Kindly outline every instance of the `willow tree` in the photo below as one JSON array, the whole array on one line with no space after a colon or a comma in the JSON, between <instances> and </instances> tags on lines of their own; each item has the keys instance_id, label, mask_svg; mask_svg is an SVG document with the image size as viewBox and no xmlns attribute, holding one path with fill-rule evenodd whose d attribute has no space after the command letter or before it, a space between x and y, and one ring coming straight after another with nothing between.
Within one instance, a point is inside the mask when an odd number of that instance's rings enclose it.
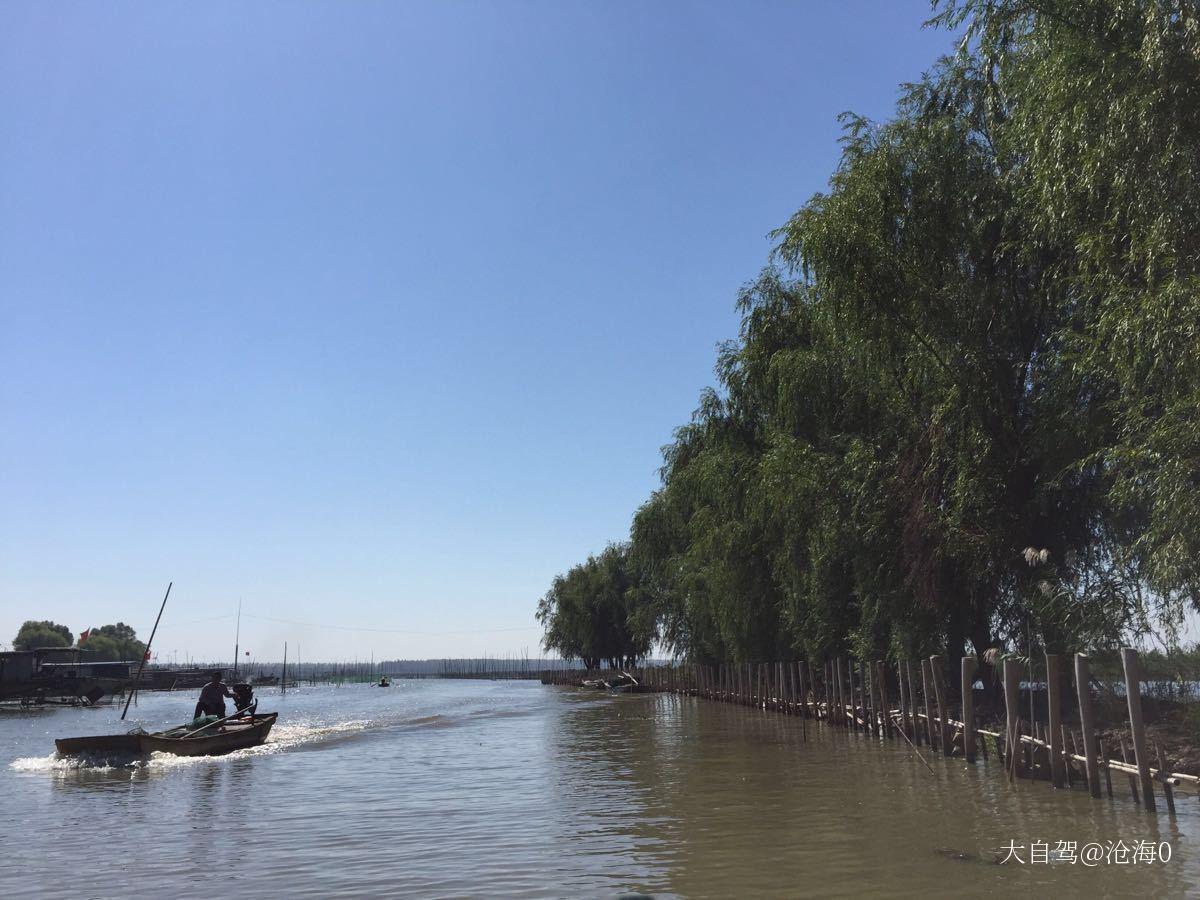
<instances>
[{"instance_id":1,"label":"willow tree","mask_svg":"<svg viewBox=\"0 0 1200 900\"><path fill-rule=\"evenodd\" d=\"M1185 604L1200 603L1200 316L1200 11L1192 0L1044 0L1036 4L1001 0L943 3L937 23L952 27L967 25L971 56L988 81L993 105L1004 110L1003 153L1019 161L1021 175L1012 195L1029 230L1022 240L1031 248L1053 248L1052 277L1072 312L1072 327L1059 334L1060 351L1086 389L1102 383L1114 386L1099 399L1116 432L1112 442L1078 463L1102 471L1113 486L1103 513L1115 538L1092 550L1107 571L1082 580L1074 594L1092 608L1117 593L1136 591L1160 620L1177 621Z\"/></svg>"},{"instance_id":2,"label":"willow tree","mask_svg":"<svg viewBox=\"0 0 1200 900\"><path fill-rule=\"evenodd\" d=\"M557 576L540 602L536 615L544 629L543 648L557 652L565 659L580 659L588 669L598 668L603 660L612 668L631 664L648 653L655 637L655 619L643 613L627 559L627 546L611 545L601 553L572 568L564 575Z\"/></svg>"},{"instance_id":3,"label":"willow tree","mask_svg":"<svg viewBox=\"0 0 1200 900\"><path fill-rule=\"evenodd\" d=\"M963 0L937 4L936 24L966 30L958 52L904 90L894 118L881 124L846 115L842 159L829 184L778 230L774 260L741 295L742 331L718 358L718 384L665 451L661 487L635 515L629 560L670 649L702 659L760 660L790 653L983 651L1000 641L1032 649L1104 645L1177 619L1186 603L1200 600L1200 76L1200 30L1195 5L1165 0Z\"/></svg>"}]
</instances>

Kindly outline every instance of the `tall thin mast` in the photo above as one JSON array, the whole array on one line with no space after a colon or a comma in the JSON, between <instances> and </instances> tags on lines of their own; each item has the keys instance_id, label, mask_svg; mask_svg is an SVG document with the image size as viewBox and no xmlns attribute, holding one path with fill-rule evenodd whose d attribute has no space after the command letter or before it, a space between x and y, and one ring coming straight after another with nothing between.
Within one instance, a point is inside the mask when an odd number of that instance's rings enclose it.
<instances>
[{"instance_id":1,"label":"tall thin mast","mask_svg":"<svg viewBox=\"0 0 1200 900\"><path fill-rule=\"evenodd\" d=\"M238 673L238 669L240 646L240 615L242 602L240 597L239 599L237 618L237 624L235 634L235 652L233 669L233 673L235 680Z\"/></svg>"}]
</instances>

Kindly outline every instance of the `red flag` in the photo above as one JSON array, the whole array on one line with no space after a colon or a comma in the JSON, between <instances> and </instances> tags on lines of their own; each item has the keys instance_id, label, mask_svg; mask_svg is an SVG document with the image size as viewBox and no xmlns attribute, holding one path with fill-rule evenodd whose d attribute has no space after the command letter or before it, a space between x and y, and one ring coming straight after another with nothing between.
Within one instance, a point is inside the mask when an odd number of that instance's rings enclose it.
<instances>
[{"instance_id":1,"label":"red flag","mask_svg":"<svg viewBox=\"0 0 1200 900\"><path fill-rule=\"evenodd\" d=\"M151 658L151 653L148 649L144 655L144 661L149 661Z\"/></svg>"},{"instance_id":2,"label":"red flag","mask_svg":"<svg viewBox=\"0 0 1200 900\"><path fill-rule=\"evenodd\" d=\"M79 643L81 645L86 642L88 638L90 633L90 629L86 629L80 634Z\"/></svg>"}]
</instances>

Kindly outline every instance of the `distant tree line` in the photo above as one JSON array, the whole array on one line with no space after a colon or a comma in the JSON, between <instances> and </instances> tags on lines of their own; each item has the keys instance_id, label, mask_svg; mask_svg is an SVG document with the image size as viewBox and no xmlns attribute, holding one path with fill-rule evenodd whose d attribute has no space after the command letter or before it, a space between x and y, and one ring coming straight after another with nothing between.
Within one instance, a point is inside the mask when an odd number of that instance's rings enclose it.
<instances>
[{"instance_id":1,"label":"distant tree line","mask_svg":"<svg viewBox=\"0 0 1200 900\"><path fill-rule=\"evenodd\" d=\"M125 660L132 661L141 660L147 647L137 637L134 629L122 622L89 629L85 632L80 632L80 640L76 643L74 634L67 626L49 621L37 621L29 620L23 623L12 643L13 650L30 650L42 648L66 648L75 645L87 652L87 659L99 661Z\"/></svg>"},{"instance_id":2,"label":"distant tree line","mask_svg":"<svg viewBox=\"0 0 1200 900\"><path fill-rule=\"evenodd\" d=\"M1107 646L1150 631L1169 637L1200 598L1200 13L1192 0L939 0L933 24L966 32L959 52L904 89L893 119L881 124L845 115L843 153L829 184L778 230L770 263L740 295L741 335L720 350L715 387L665 450L661 487L635 512L630 540L558 577L538 608L547 649L590 661L640 653L658 640L668 651L707 663L855 653L874 656L923 655L1002 646L1056 650Z\"/></svg>"}]
</instances>

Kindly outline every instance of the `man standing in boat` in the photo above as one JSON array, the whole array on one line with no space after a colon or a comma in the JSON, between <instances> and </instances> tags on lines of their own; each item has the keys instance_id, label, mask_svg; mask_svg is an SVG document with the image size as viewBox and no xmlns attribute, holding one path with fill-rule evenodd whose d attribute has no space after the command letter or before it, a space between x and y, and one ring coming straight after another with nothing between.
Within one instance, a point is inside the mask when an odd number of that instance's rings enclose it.
<instances>
[{"instance_id":1,"label":"man standing in boat","mask_svg":"<svg viewBox=\"0 0 1200 900\"><path fill-rule=\"evenodd\" d=\"M235 696L221 680L221 674L218 670L212 674L211 681L203 686L195 711L195 718L205 715L216 715L221 718L225 718L226 712L224 698Z\"/></svg>"}]
</instances>

